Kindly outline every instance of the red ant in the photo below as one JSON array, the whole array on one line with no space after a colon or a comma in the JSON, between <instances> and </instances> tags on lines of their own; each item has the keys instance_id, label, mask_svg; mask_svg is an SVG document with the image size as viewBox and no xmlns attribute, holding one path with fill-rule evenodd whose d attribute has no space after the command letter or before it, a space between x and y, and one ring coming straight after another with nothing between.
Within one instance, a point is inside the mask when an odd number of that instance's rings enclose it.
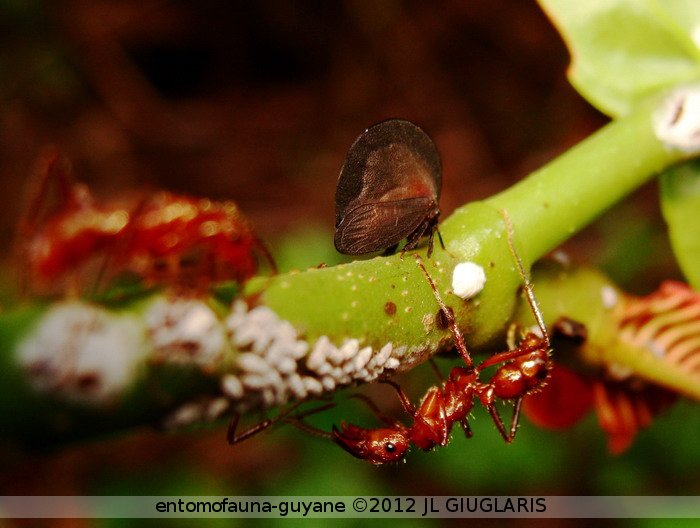
<instances>
[{"instance_id":1,"label":"red ant","mask_svg":"<svg viewBox=\"0 0 700 528\"><path fill-rule=\"evenodd\" d=\"M105 261L113 270L133 272L151 282L176 282L184 277L181 267L193 258L205 279L214 281L231 279L243 281L256 273L255 248L263 254L274 272L276 266L269 252L254 232L250 223L232 201L219 202L161 191L138 202L135 207L98 204L86 185L75 182L72 177L69 162L52 148L40 160L35 178L35 189L25 217L20 223L19 234L27 280L40 291L65 278L76 281L78 271L84 269L95 255L105 255ZM58 186L59 201L53 210L43 215L52 181Z\"/></svg>"},{"instance_id":2,"label":"red ant","mask_svg":"<svg viewBox=\"0 0 700 528\"><path fill-rule=\"evenodd\" d=\"M453 368L448 378L441 385L429 388L419 407L415 407L401 388L393 382L385 381L395 389L404 409L413 419L412 426L385 417L369 399L362 398L387 427L367 429L351 424L341 423L341 429L334 427L331 433L326 433L292 419L286 420L308 431L329 437L354 456L378 465L403 459L411 443L426 451L439 445L444 446L448 443L453 425L459 423L469 438L472 434L467 418L476 397L488 411L504 440L509 443L515 438L523 397L543 385L551 367L549 356L550 340L541 314L534 297L533 289L513 245L513 230L507 213L503 211L508 237L508 243L524 283L524 288L542 336L531 333L526 334L517 346L507 351L496 354L474 367L462 335L458 328L452 311L444 303L433 280L418 256L417 262L428 281L440 307L441 313L449 324L456 346L466 365ZM510 428L506 428L495 405L497 399L516 400ZM502 363L488 383L482 382L479 377L482 369Z\"/></svg>"}]
</instances>

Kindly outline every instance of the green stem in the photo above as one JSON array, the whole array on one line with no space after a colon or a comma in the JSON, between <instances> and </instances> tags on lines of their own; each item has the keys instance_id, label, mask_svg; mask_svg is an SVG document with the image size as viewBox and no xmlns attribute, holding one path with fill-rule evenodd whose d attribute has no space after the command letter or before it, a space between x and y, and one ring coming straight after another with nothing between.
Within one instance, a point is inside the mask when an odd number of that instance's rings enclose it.
<instances>
[{"instance_id":1,"label":"green stem","mask_svg":"<svg viewBox=\"0 0 700 528\"><path fill-rule=\"evenodd\" d=\"M455 311L471 346L482 346L501 333L514 305L514 291L521 282L505 242L504 227L499 210L507 210L514 227L518 252L526 267L573 235L615 203L665 168L687 157L682 151L669 149L655 136L651 117L658 106L655 102L645 104L626 117L613 122L514 186L481 203L470 203L457 210L440 226L449 254L437 251L431 271L444 294L448 292L452 269L458 261L470 260L482 265L487 271L487 285L474 303L465 303L450 294L445 299ZM435 349L446 333L429 332L421 322L435 312L435 300L411 258L394 256L276 278L260 285L264 304L306 331L309 336L327 335L336 340L356 336L378 346L383 341L411 343L422 360L426 348ZM389 301L398 305L397 315L389 319L383 312L384 303ZM373 277L371 285L358 277Z\"/></svg>"},{"instance_id":2,"label":"green stem","mask_svg":"<svg viewBox=\"0 0 700 528\"><path fill-rule=\"evenodd\" d=\"M683 159L683 153L667 149L654 134L651 115L656 106L646 104L625 118L612 122L579 144L517 184L488 200L494 207L508 210L519 237L525 241L522 258L527 263L532 263L586 226L605 210L665 168Z\"/></svg>"},{"instance_id":3,"label":"green stem","mask_svg":"<svg viewBox=\"0 0 700 528\"><path fill-rule=\"evenodd\" d=\"M582 228L607 208L661 170L686 157L681 152L668 150L654 135L651 122L654 105L645 105L629 116L612 123L515 186L483 202L467 204L445 220L440 229L448 247L444 250L437 248L431 259L423 258L444 300L452 309L471 349L499 343L517 305L517 289L522 282L506 239L502 209L507 211L514 227L516 248L526 267ZM436 318L439 308L432 290L412 254L399 254L327 268L318 268L249 281L245 292L285 326L290 322L296 345L308 343L309 355L317 342L329 342L338 347L349 339L378 358L380 350L392 349L391 369L408 370L451 342L449 330L437 327ZM103 409L98 405L83 413L77 405L63 405L52 392L32 392L16 357L19 343L31 336L46 310L39 306L5 311L0 320L0 387L9 388L0 401L2 415L22 413L23 403L17 403L12 396L33 394L23 402L34 423L43 425L60 416L54 434L45 433L42 439L88 437L97 416L105 416L99 427L105 431L159 420L158 416L178 403L189 402L202 395L216 396L219 389L218 377L237 372L237 351L227 344L219 365L200 369L194 364L180 382L157 365L169 362L163 351L150 352L146 332L142 330L146 350L132 390ZM451 293L451 277L455 264L468 260L483 266L487 279L484 289L467 303ZM131 318L129 325L145 328L142 313L149 297L119 308ZM16 438L41 435L20 419L7 434ZM309 364L300 359L300 374L309 375ZM358 373L353 383L372 378Z\"/></svg>"}]
</instances>

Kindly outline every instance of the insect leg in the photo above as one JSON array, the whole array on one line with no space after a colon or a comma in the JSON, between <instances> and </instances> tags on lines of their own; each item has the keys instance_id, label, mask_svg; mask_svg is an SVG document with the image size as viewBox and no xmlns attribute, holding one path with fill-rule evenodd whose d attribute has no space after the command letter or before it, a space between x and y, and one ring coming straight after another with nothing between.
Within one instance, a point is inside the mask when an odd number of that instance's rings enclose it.
<instances>
[{"instance_id":1,"label":"insect leg","mask_svg":"<svg viewBox=\"0 0 700 528\"><path fill-rule=\"evenodd\" d=\"M447 321L454 339L455 345L467 367L471 368L473 366L473 362L466 346L461 332L457 326L456 321L452 312L444 303L432 278L425 267L420 256L415 254L417 264L423 272L431 287L431 288L444 316Z\"/></svg>"},{"instance_id":2,"label":"insect leg","mask_svg":"<svg viewBox=\"0 0 700 528\"><path fill-rule=\"evenodd\" d=\"M466 438L468 438L469 439L473 437L473 432L471 428L467 418L465 416L461 421L460 419L460 424L465 434Z\"/></svg>"},{"instance_id":3,"label":"insect leg","mask_svg":"<svg viewBox=\"0 0 700 528\"><path fill-rule=\"evenodd\" d=\"M255 240L255 244L257 248L264 257L267 262L271 272L274 276L278 273L278 269L275 261L273 257L266 244L256 237Z\"/></svg>"},{"instance_id":4,"label":"insect leg","mask_svg":"<svg viewBox=\"0 0 700 528\"><path fill-rule=\"evenodd\" d=\"M437 223L439 216L439 210L437 210L424 220L413 232L408 235L406 244L402 250L402 254L409 250L415 249L423 236L428 236L428 246L427 257L430 258L433 248L433 240L434 234L437 229Z\"/></svg>"},{"instance_id":5,"label":"insect leg","mask_svg":"<svg viewBox=\"0 0 700 528\"><path fill-rule=\"evenodd\" d=\"M396 251L398 247L398 244L394 244L385 250L382 254L382 256L388 256L393 255ZM403 255L403 250L402 253Z\"/></svg>"},{"instance_id":6,"label":"insect leg","mask_svg":"<svg viewBox=\"0 0 700 528\"><path fill-rule=\"evenodd\" d=\"M516 435L521 411L523 397L522 396L516 399L513 411L509 433L506 429L494 403L488 406L488 410L498 430L505 442L510 443L513 441Z\"/></svg>"},{"instance_id":7,"label":"insect leg","mask_svg":"<svg viewBox=\"0 0 700 528\"><path fill-rule=\"evenodd\" d=\"M517 421L516 416L514 411L514 419L511 425L511 433L509 434L506 429L501 417L496 407L494 402L492 402L486 406L488 411L491 416L492 420L506 443L511 443L515 435L513 431L517 426ZM519 404L518 409L517 415L519 416Z\"/></svg>"},{"instance_id":8,"label":"insect leg","mask_svg":"<svg viewBox=\"0 0 700 528\"><path fill-rule=\"evenodd\" d=\"M14 252L20 263L20 282L19 289L23 296L30 292L31 274L28 270L26 265L29 259L27 241L33 238L43 218L50 213L50 185L54 182L58 189L57 203L53 206L57 211L76 199L75 194L74 183L71 177L71 166L67 159L54 147L44 149L30 176L22 206L22 212L16 229L14 244Z\"/></svg>"}]
</instances>

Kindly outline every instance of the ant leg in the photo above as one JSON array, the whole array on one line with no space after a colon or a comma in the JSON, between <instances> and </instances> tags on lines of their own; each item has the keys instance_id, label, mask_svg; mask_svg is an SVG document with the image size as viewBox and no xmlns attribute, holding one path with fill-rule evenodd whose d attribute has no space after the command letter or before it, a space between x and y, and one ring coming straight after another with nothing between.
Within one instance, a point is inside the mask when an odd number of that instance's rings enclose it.
<instances>
[{"instance_id":1,"label":"ant leg","mask_svg":"<svg viewBox=\"0 0 700 528\"><path fill-rule=\"evenodd\" d=\"M237 411L232 418L227 433L227 440L230 445L234 445L241 442L258 433L271 426L273 423L271 419L267 419L260 422L254 426L240 434L236 436L236 431L240 420L241 414Z\"/></svg>"},{"instance_id":2,"label":"ant leg","mask_svg":"<svg viewBox=\"0 0 700 528\"><path fill-rule=\"evenodd\" d=\"M332 408L337 405L333 402L327 403L302 412L294 414L292 417L285 417L284 422L296 420L300 420L307 417L324 411Z\"/></svg>"},{"instance_id":3,"label":"ant leg","mask_svg":"<svg viewBox=\"0 0 700 528\"><path fill-rule=\"evenodd\" d=\"M57 202L53 207L57 210L76 200L74 184L70 175L71 167L67 159L54 147L49 147L44 150L35 164L25 191L21 208L21 215L18 221L13 244L13 250L15 257L19 262L20 276L19 290L22 295L26 295L30 292L31 274L27 269L28 258L28 247L27 242L33 238L41 222L50 212L50 183L56 182L58 194L56 198Z\"/></svg>"},{"instance_id":4,"label":"ant leg","mask_svg":"<svg viewBox=\"0 0 700 528\"><path fill-rule=\"evenodd\" d=\"M271 253L266 245L260 239L256 237L255 240L255 244L258 249L263 255L266 260L271 271L273 275L278 275L278 268L274 259Z\"/></svg>"},{"instance_id":5,"label":"ant leg","mask_svg":"<svg viewBox=\"0 0 700 528\"><path fill-rule=\"evenodd\" d=\"M309 425L302 422L303 418L323 411L331 408L335 406L333 402L322 405L294 415L291 417L288 416L304 402L300 401L290 406L285 410L281 411L277 416L271 419L265 419L242 433L236 435L236 430L241 416L238 412L234 414L228 428L227 437L228 443L232 445L239 443L266 429L280 421L294 425L299 428L308 432L316 431L314 434L321 436L326 436L330 437L330 433L326 433Z\"/></svg>"},{"instance_id":6,"label":"ant leg","mask_svg":"<svg viewBox=\"0 0 700 528\"><path fill-rule=\"evenodd\" d=\"M286 424L287 423L308 434L333 441L333 437L332 433L325 431L304 422L300 419L296 417L292 417L284 420Z\"/></svg>"},{"instance_id":7,"label":"ant leg","mask_svg":"<svg viewBox=\"0 0 700 528\"><path fill-rule=\"evenodd\" d=\"M461 421L460 419L460 424L465 434L466 438L470 439L471 438L473 437L473 432L466 417L464 417Z\"/></svg>"},{"instance_id":8,"label":"ant leg","mask_svg":"<svg viewBox=\"0 0 700 528\"><path fill-rule=\"evenodd\" d=\"M521 395L515 402L511 424L510 433L510 441L514 440L516 434L523 401L523 397Z\"/></svg>"},{"instance_id":9,"label":"ant leg","mask_svg":"<svg viewBox=\"0 0 700 528\"><path fill-rule=\"evenodd\" d=\"M398 244L394 244L385 250L382 254L382 256L388 256L393 255L396 251L398 247ZM403 251L405 250L402 250L402 254L403 256Z\"/></svg>"},{"instance_id":10,"label":"ant leg","mask_svg":"<svg viewBox=\"0 0 700 528\"><path fill-rule=\"evenodd\" d=\"M506 362L510 360L518 358L520 356L534 352L543 348L542 344L538 342L528 346L523 346L506 351L494 354L479 364L474 370L478 373L484 369L497 364Z\"/></svg>"},{"instance_id":11,"label":"ant leg","mask_svg":"<svg viewBox=\"0 0 700 528\"><path fill-rule=\"evenodd\" d=\"M505 426L497 409L493 402L486 406L488 411L491 416L492 420L496 426L499 432L506 443L511 443L515 434L509 434L506 430ZM515 427L518 427L516 422ZM513 426L513 424L511 424L511 429ZM519 415L519 408L518 413Z\"/></svg>"},{"instance_id":12,"label":"ant leg","mask_svg":"<svg viewBox=\"0 0 700 528\"><path fill-rule=\"evenodd\" d=\"M446 247L443 240L442 236L436 224L435 229L435 233L437 234L438 238L439 241L442 248L442 249L446 251Z\"/></svg>"},{"instance_id":13,"label":"ant leg","mask_svg":"<svg viewBox=\"0 0 700 528\"><path fill-rule=\"evenodd\" d=\"M442 299L432 278L424 265L420 256L415 254L416 261L429 283L436 299L444 316L447 321L454 339L455 345L468 368L473 367L473 362L466 346L461 332L457 326L453 313L446 305Z\"/></svg>"}]
</instances>

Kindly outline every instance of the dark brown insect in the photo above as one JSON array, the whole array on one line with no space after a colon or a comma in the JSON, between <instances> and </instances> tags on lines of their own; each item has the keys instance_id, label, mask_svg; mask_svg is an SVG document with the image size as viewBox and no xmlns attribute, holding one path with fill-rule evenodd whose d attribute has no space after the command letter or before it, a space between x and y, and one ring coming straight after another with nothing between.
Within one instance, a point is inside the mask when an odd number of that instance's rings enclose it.
<instances>
[{"instance_id":1,"label":"dark brown insect","mask_svg":"<svg viewBox=\"0 0 700 528\"><path fill-rule=\"evenodd\" d=\"M441 187L441 167L439 155L434 143L426 133L413 123L400 119L391 119L372 126L363 132L351 146L340 174L335 195L336 213L335 248L341 253L355 255L385 250L391 254L402 240L407 240L404 250L415 248L423 236L429 236L428 254L432 253L432 242L440 213L438 203Z\"/></svg>"}]
</instances>

